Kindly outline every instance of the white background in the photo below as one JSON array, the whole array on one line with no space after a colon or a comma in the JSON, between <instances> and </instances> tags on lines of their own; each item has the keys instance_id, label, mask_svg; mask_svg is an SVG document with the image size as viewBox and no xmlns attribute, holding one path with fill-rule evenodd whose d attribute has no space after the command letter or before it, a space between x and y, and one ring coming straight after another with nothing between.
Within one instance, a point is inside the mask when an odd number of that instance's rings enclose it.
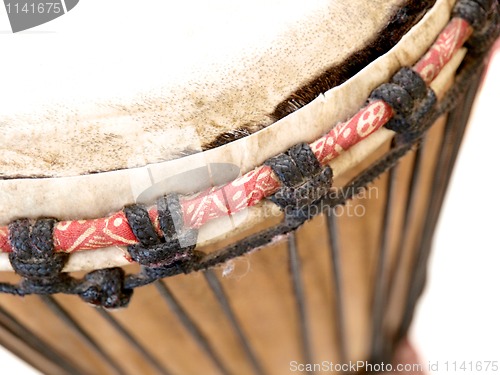
<instances>
[{"instance_id":1,"label":"white background","mask_svg":"<svg viewBox=\"0 0 500 375\"><path fill-rule=\"evenodd\" d=\"M476 102L452 179L436 234L429 272L429 284L419 305L412 330L412 336L424 360L433 362L440 361L440 369L434 374L454 374L445 370L444 361L498 361L500 367L500 223L500 198L498 191L500 184L500 149L499 145L500 135L500 51L497 47L497 53L492 61L480 95ZM485 372L471 372L457 371L463 374L484 374ZM494 372L488 374L500 374L500 370Z\"/></svg>"}]
</instances>

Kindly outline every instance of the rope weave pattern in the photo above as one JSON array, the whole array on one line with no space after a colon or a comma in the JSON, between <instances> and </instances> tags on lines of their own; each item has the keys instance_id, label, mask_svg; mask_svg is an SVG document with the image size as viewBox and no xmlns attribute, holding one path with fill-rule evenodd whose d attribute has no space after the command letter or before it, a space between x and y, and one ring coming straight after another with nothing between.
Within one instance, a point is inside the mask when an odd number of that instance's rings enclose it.
<instances>
[{"instance_id":1,"label":"rope weave pattern","mask_svg":"<svg viewBox=\"0 0 500 375\"><path fill-rule=\"evenodd\" d=\"M221 187L214 187L190 197L181 197L181 204L185 226L196 229L213 219L231 214L252 206L275 193L280 187L280 181L269 166L263 165L243 175L232 182ZM114 246L127 246L138 242L131 229L124 212L121 211L106 218L77 221L63 221L56 224L54 235L55 251L72 252ZM339 123L329 133L309 145L321 165L326 164L385 125L395 113L386 101L371 99L366 106L345 123ZM462 45L470 34L472 29L466 21L460 18L453 18L424 57L412 68L428 85ZM7 252L12 251L8 238L8 229L0 227L0 251ZM152 222L157 223L157 208L153 207L148 210ZM159 225L155 224L158 233L162 235Z\"/></svg>"},{"instance_id":2,"label":"rope weave pattern","mask_svg":"<svg viewBox=\"0 0 500 375\"><path fill-rule=\"evenodd\" d=\"M54 219L18 220L0 229L0 250L11 253L9 257L14 269L23 278L19 285L0 284L0 291L17 295L62 293L77 294L88 302L110 308L126 306L134 288L150 283L159 278L208 268L271 242L277 236L290 232L312 217L310 206L321 202L321 207L332 207L343 202L397 162L418 140L441 112L451 109L451 100L444 100L436 110L436 96L427 86L472 34L472 25L479 32L472 37L480 45L470 65L477 67L487 48L498 35L498 1L482 1L460 0L454 11L454 16L429 50L412 69L402 68L392 79L391 83L385 84L373 91L366 106L348 121L337 125L326 135L309 145L303 144L297 145L229 184L207 190L194 196L180 198L172 194L158 199L156 206L148 209L134 204L107 218L83 221L65 221L57 223ZM279 225L248 237L219 251L205 255L195 250L197 228L213 218L234 213L274 194L271 199L285 211L285 221ZM326 194L331 184L332 175L329 167L321 167L384 125L400 133L396 138L398 145L348 185L347 193L334 198ZM141 273L127 276L119 267L89 272L81 281L60 272L67 258L67 252L113 246L127 246L131 258L141 264ZM474 70L464 68L454 87L462 87ZM448 97L459 94L452 89ZM296 195L297 189L306 193Z\"/></svg>"}]
</instances>

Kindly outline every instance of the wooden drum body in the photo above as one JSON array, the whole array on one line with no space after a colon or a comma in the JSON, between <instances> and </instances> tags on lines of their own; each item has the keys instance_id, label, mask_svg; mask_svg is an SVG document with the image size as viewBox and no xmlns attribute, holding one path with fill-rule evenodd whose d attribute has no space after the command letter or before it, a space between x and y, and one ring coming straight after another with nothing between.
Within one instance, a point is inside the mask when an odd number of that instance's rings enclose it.
<instances>
[{"instance_id":1,"label":"wooden drum body","mask_svg":"<svg viewBox=\"0 0 500 375\"><path fill-rule=\"evenodd\" d=\"M498 1L384 1L366 2L317 1L284 5L279 1L266 2L265 15L221 0L206 9L200 4L190 21L178 21L189 9L159 9L145 30L155 36L136 49L148 58L128 62L118 51L106 49L108 33L99 41L105 21L97 19L93 48L103 53L100 59L72 45L67 48L81 57L79 74L71 77L69 68L61 68L62 82L51 89L41 78L26 79L18 93L14 92L0 118L1 141L0 154L0 266L2 273L0 304L0 343L47 374L278 374L307 372L309 363L318 372L340 373L379 370L378 364L391 362L396 345L406 334L423 284L432 235L478 84L486 52L498 34ZM162 35L179 35L167 51L157 47ZM224 21L234 27L241 43L232 45ZM62 36L48 36L56 61ZM135 40L128 33L116 43L124 49ZM256 29L254 21L263 17L269 25ZM25 48L38 42L26 34ZM5 62L3 72L15 66L16 60ZM53 68L52 56L41 64Z\"/></svg>"}]
</instances>

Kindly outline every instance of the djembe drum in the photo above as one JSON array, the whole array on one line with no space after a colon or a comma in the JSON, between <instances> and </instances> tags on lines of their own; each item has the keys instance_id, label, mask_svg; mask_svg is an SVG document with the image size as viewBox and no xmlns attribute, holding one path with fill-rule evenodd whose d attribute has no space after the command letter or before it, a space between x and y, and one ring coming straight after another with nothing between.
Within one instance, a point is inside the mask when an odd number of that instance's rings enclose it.
<instances>
[{"instance_id":1,"label":"djembe drum","mask_svg":"<svg viewBox=\"0 0 500 375\"><path fill-rule=\"evenodd\" d=\"M198 4L193 17L173 11L149 13L155 34L152 41L135 47L146 56L139 66L129 64L104 38L89 48L105 54L97 59L82 45L66 45L64 53L75 53L75 66L60 66L58 36L49 36L55 54L41 64L54 68L66 82L49 87L43 77L27 77L17 92L2 87L5 105L0 122L2 131L0 197L0 266L3 270L0 302L0 343L45 373L56 374L274 374L327 371L333 373L379 371L381 363L390 363L396 345L406 333L425 280L426 263L437 218L489 47L498 35L499 1L462 0L357 2L332 1L286 4L270 1L257 15L248 11L246 4ZM5 73L19 64L17 55L3 62ZM179 36L168 48L158 41L168 35ZM37 35L16 42L35 45ZM233 45L226 35L238 35L239 45ZM95 23L97 33L105 22L98 18ZM123 36L124 46L134 43ZM254 23L265 20L265 28Z\"/></svg>"}]
</instances>

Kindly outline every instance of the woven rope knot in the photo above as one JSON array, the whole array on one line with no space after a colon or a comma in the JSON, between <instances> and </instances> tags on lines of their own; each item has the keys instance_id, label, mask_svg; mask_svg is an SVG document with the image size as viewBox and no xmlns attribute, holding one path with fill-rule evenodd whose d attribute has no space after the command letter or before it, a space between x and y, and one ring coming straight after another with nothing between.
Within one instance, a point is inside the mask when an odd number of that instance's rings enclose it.
<instances>
[{"instance_id":1,"label":"woven rope knot","mask_svg":"<svg viewBox=\"0 0 500 375\"><path fill-rule=\"evenodd\" d=\"M292 147L285 153L280 154L267 160L265 164L271 167L284 186L269 199L278 205L284 213L287 221L292 227L297 227L315 214L311 209L314 203L329 192L332 182L333 175L331 168L327 166L322 168L309 145L302 143Z\"/></svg>"},{"instance_id":2,"label":"woven rope knot","mask_svg":"<svg viewBox=\"0 0 500 375\"><path fill-rule=\"evenodd\" d=\"M452 13L452 17L459 17L466 20L475 30L481 30L486 22L490 10L492 6L495 1L489 0L459 0L455 5Z\"/></svg>"},{"instance_id":3,"label":"woven rope knot","mask_svg":"<svg viewBox=\"0 0 500 375\"><path fill-rule=\"evenodd\" d=\"M165 238L165 241L155 245L147 246L142 246L141 244L128 246L128 251L132 259L140 264L152 267L158 266L169 265L178 262L188 261L192 255L192 251L196 243L197 235L197 231L192 229L186 231L179 237L171 239Z\"/></svg>"},{"instance_id":4,"label":"woven rope knot","mask_svg":"<svg viewBox=\"0 0 500 375\"><path fill-rule=\"evenodd\" d=\"M124 281L125 273L121 268L115 267L93 271L87 274L82 285L83 290L79 292L80 297L85 301L94 305L109 308L118 308L127 306L134 290L125 288Z\"/></svg>"},{"instance_id":5,"label":"woven rope knot","mask_svg":"<svg viewBox=\"0 0 500 375\"><path fill-rule=\"evenodd\" d=\"M26 279L45 280L57 279L67 261L68 255L63 253L55 253L53 245L53 229L56 221L52 219L39 219L32 224L29 219L22 219L13 222L9 226L9 241L13 250L9 255L10 262L15 272Z\"/></svg>"},{"instance_id":6,"label":"woven rope knot","mask_svg":"<svg viewBox=\"0 0 500 375\"><path fill-rule=\"evenodd\" d=\"M197 262L205 256L205 254L199 251L193 250L190 254L189 258L187 258L180 262L176 262L168 265L162 265L155 267L143 267L141 273L147 277L155 280L176 275L183 273L188 273Z\"/></svg>"},{"instance_id":7,"label":"woven rope knot","mask_svg":"<svg viewBox=\"0 0 500 375\"><path fill-rule=\"evenodd\" d=\"M427 93L427 87L424 81L419 74L412 69L408 67L403 67L392 77L391 81L405 90L412 99L413 101L418 100L424 99Z\"/></svg>"},{"instance_id":8,"label":"woven rope knot","mask_svg":"<svg viewBox=\"0 0 500 375\"><path fill-rule=\"evenodd\" d=\"M126 207L124 211L134 234L141 243L129 246L128 251L133 260L144 266L151 267L163 267L189 261L192 257L197 238L197 230L193 229L184 229L183 224L182 211L177 194L170 194L157 199L158 220L164 237L159 236L152 223L147 210L143 207L139 205L134 205Z\"/></svg>"},{"instance_id":9,"label":"woven rope knot","mask_svg":"<svg viewBox=\"0 0 500 375\"><path fill-rule=\"evenodd\" d=\"M414 132L418 127L422 112L428 113L436 102L429 99L435 96L432 90L426 86L425 82L419 74L410 68L403 67L393 76L390 83L383 84L373 90L370 96L370 100L382 100L391 106L395 114L384 127L401 134ZM420 113L416 117L415 113Z\"/></svg>"},{"instance_id":10,"label":"woven rope knot","mask_svg":"<svg viewBox=\"0 0 500 375\"><path fill-rule=\"evenodd\" d=\"M464 19L473 27L474 31L465 44L469 52L475 54L481 54L487 51L500 34L500 5L498 1L486 0L460 0L456 5L454 9L454 15Z\"/></svg>"}]
</instances>

